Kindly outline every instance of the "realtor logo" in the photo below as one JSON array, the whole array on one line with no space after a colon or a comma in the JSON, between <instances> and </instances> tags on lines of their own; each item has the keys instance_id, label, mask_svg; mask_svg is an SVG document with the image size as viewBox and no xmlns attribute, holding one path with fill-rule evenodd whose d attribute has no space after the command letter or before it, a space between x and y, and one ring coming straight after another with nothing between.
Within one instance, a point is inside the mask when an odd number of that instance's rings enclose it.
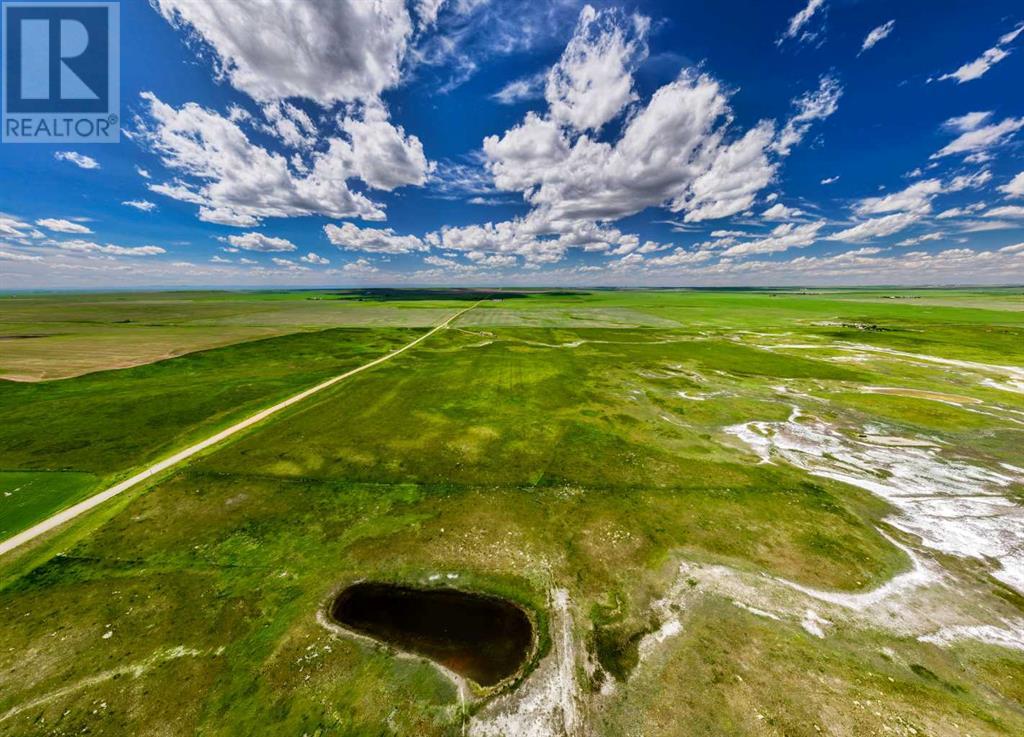
<instances>
[{"instance_id":1,"label":"realtor logo","mask_svg":"<svg viewBox=\"0 0 1024 737\"><path fill-rule=\"evenodd\" d=\"M33 2L9 0L2 3L3 47L2 140L6 143L49 143L118 142L120 129L119 6L118 2Z\"/></svg>"}]
</instances>

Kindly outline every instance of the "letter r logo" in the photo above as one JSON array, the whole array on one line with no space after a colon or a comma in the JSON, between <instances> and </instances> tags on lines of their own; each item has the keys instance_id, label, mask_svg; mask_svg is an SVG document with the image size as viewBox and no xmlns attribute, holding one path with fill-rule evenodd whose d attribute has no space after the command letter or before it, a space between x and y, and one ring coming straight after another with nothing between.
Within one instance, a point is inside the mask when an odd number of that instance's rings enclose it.
<instances>
[{"instance_id":1,"label":"letter r logo","mask_svg":"<svg viewBox=\"0 0 1024 737\"><path fill-rule=\"evenodd\" d=\"M72 137L83 142L117 142L120 130L120 8L118 0L0 0L2 12L2 120L16 119L13 129L3 127L3 142L71 142Z\"/></svg>"},{"instance_id":2,"label":"letter r logo","mask_svg":"<svg viewBox=\"0 0 1024 737\"><path fill-rule=\"evenodd\" d=\"M22 99L44 100L50 98L50 67L55 62L60 64L60 99L67 100L99 99L97 95L88 87L65 61L79 57L87 50L89 42L88 30L83 23L77 20L60 20L60 50L57 59L51 58L50 37L51 21L44 19L23 19L21 33L22 44L21 87Z\"/></svg>"},{"instance_id":3,"label":"letter r logo","mask_svg":"<svg viewBox=\"0 0 1024 737\"><path fill-rule=\"evenodd\" d=\"M47 3L29 4L11 3L6 6L5 53L8 66L6 98L9 112L99 112L105 107L109 78L109 19L107 6L82 3Z\"/></svg>"}]
</instances>

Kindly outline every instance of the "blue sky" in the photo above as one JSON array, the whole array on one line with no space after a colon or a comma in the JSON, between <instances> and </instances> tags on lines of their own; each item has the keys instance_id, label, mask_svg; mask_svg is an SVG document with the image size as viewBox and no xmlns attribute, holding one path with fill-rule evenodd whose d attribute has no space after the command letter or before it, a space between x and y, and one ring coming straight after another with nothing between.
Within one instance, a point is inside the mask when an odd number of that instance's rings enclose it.
<instances>
[{"instance_id":1,"label":"blue sky","mask_svg":"<svg viewBox=\"0 0 1024 737\"><path fill-rule=\"evenodd\" d=\"M116 145L0 145L0 289L191 286L510 285L768 285L1024 283L1024 14L1018 2L827 0L589 3L560 0L296 0L291 3L244 0L134 0L122 3L122 141Z\"/></svg>"}]
</instances>

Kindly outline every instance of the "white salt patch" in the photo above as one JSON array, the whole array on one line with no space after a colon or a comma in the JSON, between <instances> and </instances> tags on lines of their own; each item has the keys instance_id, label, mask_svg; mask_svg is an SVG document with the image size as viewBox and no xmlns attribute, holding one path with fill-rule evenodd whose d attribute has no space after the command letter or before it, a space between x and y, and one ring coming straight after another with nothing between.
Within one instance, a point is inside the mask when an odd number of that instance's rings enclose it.
<instances>
[{"instance_id":1,"label":"white salt patch","mask_svg":"<svg viewBox=\"0 0 1024 737\"><path fill-rule=\"evenodd\" d=\"M656 648L667 640L678 635L682 632L682 626L677 617L673 617L664 621L660 627L655 631L644 636L641 640L638 646L638 654L641 661L645 660L654 652Z\"/></svg>"},{"instance_id":2,"label":"white salt patch","mask_svg":"<svg viewBox=\"0 0 1024 737\"><path fill-rule=\"evenodd\" d=\"M752 449L754 453L758 455L760 459L759 464L768 464L772 463L770 442L760 433L759 429L755 423L747 423L749 424L732 426L725 428L725 431L737 437Z\"/></svg>"},{"instance_id":3,"label":"white salt patch","mask_svg":"<svg viewBox=\"0 0 1024 737\"><path fill-rule=\"evenodd\" d=\"M515 693L503 696L475 716L468 729L469 737L574 737L580 734L582 725L578 708L579 690L576 680L576 651L567 591L559 589L552 592L552 651Z\"/></svg>"},{"instance_id":4,"label":"white salt patch","mask_svg":"<svg viewBox=\"0 0 1024 737\"><path fill-rule=\"evenodd\" d=\"M681 398L692 401L705 401L707 397L703 396L691 395L684 391L677 391L676 394Z\"/></svg>"},{"instance_id":5,"label":"white salt patch","mask_svg":"<svg viewBox=\"0 0 1024 737\"><path fill-rule=\"evenodd\" d=\"M1024 381L1024 368L1014 366L991 364L980 362L946 358L924 354L920 354L861 344L840 345L826 344L799 344L797 345L782 345L774 347L799 348L833 348L841 350L855 350L899 357L979 371L1003 373Z\"/></svg>"},{"instance_id":6,"label":"white salt patch","mask_svg":"<svg viewBox=\"0 0 1024 737\"><path fill-rule=\"evenodd\" d=\"M959 407L964 404L982 404L981 400L971 397L909 388L891 387L861 386L858 391L875 394L898 396L923 399Z\"/></svg>"},{"instance_id":7,"label":"white salt patch","mask_svg":"<svg viewBox=\"0 0 1024 737\"><path fill-rule=\"evenodd\" d=\"M942 646L948 646L962 640L977 640L990 644L1018 650L1024 650L1024 622L1007 623L1006 628L989 625L961 625L945 627L934 634L920 637L919 640Z\"/></svg>"},{"instance_id":8,"label":"white salt patch","mask_svg":"<svg viewBox=\"0 0 1024 737\"><path fill-rule=\"evenodd\" d=\"M783 621L795 620L814 636L828 635L829 628L839 623L885 630L903 637L933 637L955 623L959 625L945 632L946 637L982 639L996 644L1010 640L1005 634L998 640L995 632L985 627L994 619L979 620L973 592L963 592L963 596L951 596L946 589L950 576L927 557L912 556L916 570L921 565L927 566L931 574L942 575L940 583L911 590L912 572L872 592L849 595L833 592L817 591L779 578L741 571L722 565L703 565L683 561L679 565L676 579L667 598L682 606L690 597L706 595L710 591L727 598L737 607L774 620ZM996 619L997 629L1024 633L1024 620Z\"/></svg>"},{"instance_id":9,"label":"white salt patch","mask_svg":"<svg viewBox=\"0 0 1024 737\"><path fill-rule=\"evenodd\" d=\"M692 394L685 391L677 391L676 396L689 401L706 401L713 398L729 395L729 392L723 391L718 391L708 392L701 394Z\"/></svg>"},{"instance_id":10,"label":"white salt patch","mask_svg":"<svg viewBox=\"0 0 1024 737\"><path fill-rule=\"evenodd\" d=\"M913 439L890 436L868 435L862 439L866 442L877 445L892 447L935 447L938 443L925 439Z\"/></svg>"},{"instance_id":11,"label":"white salt patch","mask_svg":"<svg viewBox=\"0 0 1024 737\"><path fill-rule=\"evenodd\" d=\"M739 601L735 600L732 603L737 607L757 616L777 621L781 621L780 617L770 612L751 606Z\"/></svg>"},{"instance_id":12,"label":"white salt patch","mask_svg":"<svg viewBox=\"0 0 1024 737\"><path fill-rule=\"evenodd\" d=\"M1003 391L1017 393L1024 393L1024 380L1020 380L1009 378L1002 382L992 379L983 379L980 383L987 387Z\"/></svg>"},{"instance_id":13,"label":"white salt patch","mask_svg":"<svg viewBox=\"0 0 1024 737\"><path fill-rule=\"evenodd\" d=\"M985 378L978 383L989 387L1013 392L1024 393L1024 368L1014 366L991 364L980 362L945 358L854 343L848 344L779 344L762 346L765 350L782 349L807 350L827 350L852 351L890 356L928 364L935 364L959 368L982 374L996 374L1000 376L1001 381Z\"/></svg>"},{"instance_id":14,"label":"white salt patch","mask_svg":"<svg viewBox=\"0 0 1024 737\"><path fill-rule=\"evenodd\" d=\"M879 446L845 436L819 420L801 418L797 410L787 422L754 422L730 427L725 430L744 441L766 463L777 457L815 475L850 484L878 495L901 511L889 523L920 538L925 546L956 556L998 560L1002 567L993 575L1024 593L1024 508L1000 495L1004 490L1024 477L1009 469L1000 472L941 457L936 448Z\"/></svg>"},{"instance_id":15,"label":"white salt patch","mask_svg":"<svg viewBox=\"0 0 1024 737\"><path fill-rule=\"evenodd\" d=\"M803 629L813 636L824 639L826 635L825 628L832 626L829 621L821 617L813 610L807 609L801 622Z\"/></svg>"}]
</instances>

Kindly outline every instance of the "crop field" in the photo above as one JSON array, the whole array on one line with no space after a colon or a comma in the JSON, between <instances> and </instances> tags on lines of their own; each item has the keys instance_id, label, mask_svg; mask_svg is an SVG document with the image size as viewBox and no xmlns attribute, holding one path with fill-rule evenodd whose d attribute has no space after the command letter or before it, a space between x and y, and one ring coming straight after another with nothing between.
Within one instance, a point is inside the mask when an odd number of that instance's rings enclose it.
<instances>
[{"instance_id":1,"label":"crop field","mask_svg":"<svg viewBox=\"0 0 1024 737\"><path fill-rule=\"evenodd\" d=\"M950 737L1024 734L1024 321L1021 290L641 291L171 293L4 298L3 332L28 336L68 331L77 350L39 348L53 337L0 340L0 370L23 381L0 381L0 541L170 455L290 396L412 344L405 350L310 396L0 556L0 735L382 735L519 737L916 735ZM355 634L329 620L329 603L345 586L364 581L475 592L520 606L535 629L533 645L517 675L486 689L427 659ZM164 331L166 342L150 342L138 329Z\"/></svg>"},{"instance_id":2,"label":"crop field","mask_svg":"<svg viewBox=\"0 0 1024 737\"><path fill-rule=\"evenodd\" d=\"M442 319L447 303L436 301L394 304L358 300L342 293L311 292L279 293L202 293L182 292L149 294L57 295L0 296L0 380L33 381L66 378L104 370L138 366L197 351L286 334L337 327L430 327Z\"/></svg>"}]
</instances>

